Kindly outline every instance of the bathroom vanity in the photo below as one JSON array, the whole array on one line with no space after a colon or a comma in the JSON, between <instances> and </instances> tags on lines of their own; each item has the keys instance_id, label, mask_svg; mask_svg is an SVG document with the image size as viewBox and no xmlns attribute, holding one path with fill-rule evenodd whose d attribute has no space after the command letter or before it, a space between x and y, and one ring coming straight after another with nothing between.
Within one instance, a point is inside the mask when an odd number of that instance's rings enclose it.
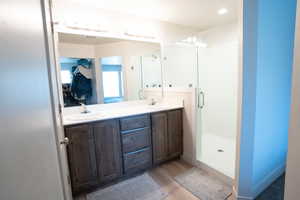
<instances>
[{"instance_id":1,"label":"bathroom vanity","mask_svg":"<svg viewBox=\"0 0 300 200\"><path fill-rule=\"evenodd\" d=\"M77 121L67 116L65 122L65 134L69 139L69 143L67 149L73 194L77 194L83 192L88 191L128 178L169 160L179 158L183 151L183 143L182 106L172 106L152 107L148 105L132 108L126 108L127 112L119 111L108 113L104 116L98 113L98 121L95 113L92 118L88 116Z\"/></svg>"},{"instance_id":2,"label":"bathroom vanity","mask_svg":"<svg viewBox=\"0 0 300 200\"><path fill-rule=\"evenodd\" d=\"M60 99L64 103L63 116L65 139L63 144L67 143L67 154L73 195L105 186L126 179L171 159L179 158L183 151L183 125L182 118L183 100L176 97L166 100L163 95L161 47L160 42L138 41L116 38L111 39L99 36L93 38L89 38L73 30L69 33L58 28L57 36L58 40L56 45L58 50L59 60L57 67L58 76L61 84ZM90 49L94 49L92 53L88 53ZM109 44L109 51L106 44Z\"/></svg>"}]
</instances>

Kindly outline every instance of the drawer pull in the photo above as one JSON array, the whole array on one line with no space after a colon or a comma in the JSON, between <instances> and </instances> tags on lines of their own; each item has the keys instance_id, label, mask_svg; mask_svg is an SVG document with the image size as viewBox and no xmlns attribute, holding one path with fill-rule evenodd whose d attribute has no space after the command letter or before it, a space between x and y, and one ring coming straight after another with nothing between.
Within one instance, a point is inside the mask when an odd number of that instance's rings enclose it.
<instances>
[{"instance_id":1,"label":"drawer pull","mask_svg":"<svg viewBox=\"0 0 300 200\"><path fill-rule=\"evenodd\" d=\"M144 129L149 129L149 127L142 127L144 128L139 128L130 130L122 131L121 133L124 135L132 133L139 131L146 130Z\"/></svg>"},{"instance_id":2,"label":"drawer pull","mask_svg":"<svg viewBox=\"0 0 300 200\"><path fill-rule=\"evenodd\" d=\"M125 154L127 155L136 154L149 150L149 148L143 148L145 149L138 150L133 152L127 153Z\"/></svg>"}]
</instances>

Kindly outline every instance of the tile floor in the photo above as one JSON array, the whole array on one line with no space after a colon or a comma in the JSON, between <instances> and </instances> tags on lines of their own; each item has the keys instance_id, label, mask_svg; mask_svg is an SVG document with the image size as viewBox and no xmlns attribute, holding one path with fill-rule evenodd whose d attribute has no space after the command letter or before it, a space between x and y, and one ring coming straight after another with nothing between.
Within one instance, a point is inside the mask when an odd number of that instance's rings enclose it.
<instances>
[{"instance_id":1,"label":"tile floor","mask_svg":"<svg viewBox=\"0 0 300 200\"><path fill-rule=\"evenodd\" d=\"M255 199L257 200L284 200L284 189L285 179L285 175L283 175L280 177L268 188L260 195Z\"/></svg>"},{"instance_id":2,"label":"tile floor","mask_svg":"<svg viewBox=\"0 0 300 200\"><path fill-rule=\"evenodd\" d=\"M155 180L168 195L165 200L200 200L176 182L174 179L175 176L186 171L193 167L188 164L182 161L173 161L168 163L167 163L160 166L151 170L148 172L151 177ZM76 196L75 200L86 200L85 194L81 196L77 197Z\"/></svg>"},{"instance_id":3,"label":"tile floor","mask_svg":"<svg viewBox=\"0 0 300 200\"><path fill-rule=\"evenodd\" d=\"M192 168L190 165L182 161L173 161L162 165L149 171L149 175L155 180L168 195L164 200L201 200L195 196L180 185L174 180L174 177L181 173L182 173ZM277 180L255 200L283 200L284 188L284 175ZM75 198L74 200L86 200L85 194ZM227 200L233 200L232 195Z\"/></svg>"}]
</instances>

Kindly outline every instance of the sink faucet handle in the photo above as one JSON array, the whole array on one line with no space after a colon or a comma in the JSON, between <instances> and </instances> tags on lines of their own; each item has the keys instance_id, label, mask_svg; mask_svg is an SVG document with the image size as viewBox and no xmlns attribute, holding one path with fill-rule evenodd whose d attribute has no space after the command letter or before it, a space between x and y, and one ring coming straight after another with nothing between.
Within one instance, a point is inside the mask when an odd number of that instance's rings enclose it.
<instances>
[{"instance_id":1,"label":"sink faucet handle","mask_svg":"<svg viewBox=\"0 0 300 200\"><path fill-rule=\"evenodd\" d=\"M156 103L155 99L153 98L151 98L151 102L150 105L155 105Z\"/></svg>"},{"instance_id":2,"label":"sink faucet handle","mask_svg":"<svg viewBox=\"0 0 300 200\"><path fill-rule=\"evenodd\" d=\"M81 105L81 113L89 113L89 111L87 109L86 105L84 103L80 103Z\"/></svg>"}]
</instances>

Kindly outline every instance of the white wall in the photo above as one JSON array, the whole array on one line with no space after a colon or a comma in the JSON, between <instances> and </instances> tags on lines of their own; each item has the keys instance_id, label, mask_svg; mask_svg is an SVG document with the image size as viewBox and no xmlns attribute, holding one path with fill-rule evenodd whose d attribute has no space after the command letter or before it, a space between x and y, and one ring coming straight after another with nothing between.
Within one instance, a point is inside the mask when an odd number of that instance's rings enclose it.
<instances>
[{"instance_id":1,"label":"white wall","mask_svg":"<svg viewBox=\"0 0 300 200\"><path fill-rule=\"evenodd\" d=\"M292 95L291 117L290 124L288 146L287 169L286 173L285 182L285 195L284 200L294 200L299 198L300 194L299 186L300 184L300 172L299 174L300 164L299 153L300 145L299 147L300 136L299 132L300 128L300 111L299 113L300 107L300 86L299 88L300 82L300 56L294 56L293 78ZM300 4L298 4L297 13L296 36L294 55L299 55L300 51L300 21L299 9Z\"/></svg>"},{"instance_id":2,"label":"white wall","mask_svg":"<svg viewBox=\"0 0 300 200\"><path fill-rule=\"evenodd\" d=\"M99 57L108 57L114 55L123 56L121 55L130 56L139 56L147 54L160 50L160 45L156 43L151 43L132 41L123 41L125 42L120 42L104 44L96 46L96 55Z\"/></svg>"},{"instance_id":3,"label":"white wall","mask_svg":"<svg viewBox=\"0 0 300 200\"><path fill-rule=\"evenodd\" d=\"M240 147L239 164L240 170L238 174L238 195L253 198L261 192L273 181L284 172L286 160L290 103L291 77L292 71L293 51L295 16L296 0L282 2L278 0L271 3L264 1L244 1L244 31L243 35L244 39L243 81L243 96L242 125L240 135Z\"/></svg>"},{"instance_id":4,"label":"white wall","mask_svg":"<svg viewBox=\"0 0 300 200\"><path fill-rule=\"evenodd\" d=\"M107 35L115 36L118 38L122 38L126 37L123 32L128 32L139 35L154 35L157 40L165 42L173 42L181 40L187 37L195 34L200 31L199 29L163 22L156 20L150 20L150 19L127 14L121 14L118 12L110 11L103 9L93 7L86 5L83 3L71 1L54 1L54 17L56 21L63 22L77 22L83 25L88 25L99 24L102 29L108 30ZM137 37L134 39L143 39Z\"/></svg>"},{"instance_id":5,"label":"white wall","mask_svg":"<svg viewBox=\"0 0 300 200\"><path fill-rule=\"evenodd\" d=\"M239 35L238 30L238 24L236 23L232 23L230 24L226 24L201 32L197 35L202 39L202 41L208 45L208 47L216 45L219 45L231 43L238 43L238 39Z\"/></svg>"},{"instance_id":6,"label":"white wall","mask_svg":"<svg viewBox=\"0 0 300 200\"><path fill-rule=\"evenodd\" d=\"M75 44L67 43L59 43L58 46L59 56L61 57L80 58L95 58L95 47L92 45Z\"/></svg>"}]
</instances>

